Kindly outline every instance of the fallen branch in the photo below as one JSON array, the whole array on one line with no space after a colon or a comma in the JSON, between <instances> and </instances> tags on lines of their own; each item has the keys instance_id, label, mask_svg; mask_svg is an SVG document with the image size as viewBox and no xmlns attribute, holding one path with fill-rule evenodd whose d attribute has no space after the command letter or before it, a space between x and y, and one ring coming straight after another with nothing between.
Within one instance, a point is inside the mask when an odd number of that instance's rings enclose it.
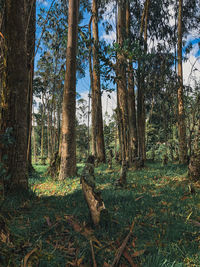
<instances>
[{"instance_id":1,"label":"fallen branch","mask_svg":"<svg viewBox=\"0 0 200 267\"><path fill-rule=\"evenodd\" d=\"M195 226L200 227L200 222L193 220L189 220L189 222Z\"/></svg>"},{"instance_id":2,"label":"fallen branch","mask_svg":"<svg viewBox=\"0 0 200 267\"><path fill-rule=\"evenodd\" d=\"M130 264L131 267L137 267L137 266L133 261L132 257L131 257L127 248L127 246L125 246L125 248L122 254ZM118 245L121 245L119 244L121 243L117 242Z\"/></svg>"},{"instance_id":3,"label":"fallen branch","mask_svg":"<svg viewBox=\"0 0 200 267\"><path fill-rule=\"evenodd\" d=\"M130 230L128 234L124 240L122 244L119 248L112 264L111 267L114 267L118 264L123 252L130 237L132 233L134 226L134 220L131 226Z\"/></svg>"},{"instance_id":4,"label":"fallen branch","mask_svg":"<svg viewBox=\"0 0 200 267\"><path fill-rule=\"evenodd\" d=\"M94 250L92 242L92 240L90 240L90 243L92 255L93 263L93 267L97 267L96 261L95 258Z\"/></svg>"}]
</instances>

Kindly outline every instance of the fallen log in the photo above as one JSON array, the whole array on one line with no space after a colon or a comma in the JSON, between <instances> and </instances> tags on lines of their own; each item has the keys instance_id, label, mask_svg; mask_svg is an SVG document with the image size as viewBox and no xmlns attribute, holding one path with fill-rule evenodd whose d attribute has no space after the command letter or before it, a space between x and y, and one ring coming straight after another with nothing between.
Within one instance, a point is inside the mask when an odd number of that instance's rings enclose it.
<instances>
[{"instance_id":1,"label":"fallen log","mask_svg":"<svg viewBox=\"0 0 200 267\"><path fill-rule=\"evenodd\" d=\"M94 167L94 159L92 159L92 156L89 156L88 161L88 163L86 163L82 173L80 181L82 185L82 187L83 193L89 209L92 221L94 225L95 226L99 225L101 222L105 221L106 217L107 217L108 213L105 207L105 205L101 196L101 192L97 189L95 184Z\"/></svg>"}]
</instances>

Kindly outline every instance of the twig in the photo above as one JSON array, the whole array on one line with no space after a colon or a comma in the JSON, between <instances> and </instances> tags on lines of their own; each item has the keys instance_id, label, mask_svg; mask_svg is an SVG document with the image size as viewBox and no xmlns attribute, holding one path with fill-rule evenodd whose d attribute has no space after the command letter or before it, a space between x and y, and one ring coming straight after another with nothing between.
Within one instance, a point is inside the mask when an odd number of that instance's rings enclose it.
<instances>
[{"instance_id":1,"label":"twig","mask_svg":"<svg viewBox=\"0 0 200 267\"><path fill-rule=\"evenodd\" d=\"M42 32L38 41L38 44L37 44L35 53L33 57L33 60L36 55L38 51L40 44L42 38L46 28L46 24L48 20L49 12L50 14L51 8L52 8L55 1L56 0L53 0L50 6L45 19L44 24L42 31Z\"/></svg>"},{"instance_id":2,"label":"twig","mask_svg":"<svg viewBox=\"0 0 200 267\"><path fill-rule=\"evenodd\" d=\"M92 255L93 263L93 267L97 267L96 261L95 258L94 250L92 242L92 240L90 240L90 243Z\"/></svg>"},{"instance_id":3,"label":"twig","mask_svg":"<svg viewBox=\"0 0 200 267\"><path fill-rule=\"evenodd\" d=\"M134 226L134 220L131 226L130 230L128 234L124 240L122 244L119 248L112 264L111 267L115 267L118 263L124 250L129 239L132 233Z\"/></svg>"}]
</instances>

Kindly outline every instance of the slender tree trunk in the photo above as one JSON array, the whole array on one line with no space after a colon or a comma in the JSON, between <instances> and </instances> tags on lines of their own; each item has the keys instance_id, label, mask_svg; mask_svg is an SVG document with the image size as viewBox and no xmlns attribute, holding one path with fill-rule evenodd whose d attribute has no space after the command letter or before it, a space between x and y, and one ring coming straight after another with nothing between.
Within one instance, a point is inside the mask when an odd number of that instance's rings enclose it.
<instances>
[{"instance_id":1,"label":"slender tree trunk","mask_svg":"<svg viewBox=\"0 0 200 267\"><path fill-rule=\"evenodd\" d=\"M40 155L42 163L44 162L44 123L45 109L44 96L42 93L42 109L41 124L41 153Z\"/></svg>"},{"instance_id":2,"label":"slender tree trunk","mask_svg":"<svg viewBox=\"0 0 200 267\"><path fill-rule=\"evenodd\" d=\"M130 147L130 161L132 162L135 157L136 159L137 155L138 144L137 129L136 113L135 100L134 83L134 79L132 62L133 61L129 60L128 65L128 105L129 123L129 127ZM130 0L127 0L126 15L126 32L127 38L130 38Z\"/></svg>"},{"instance_id":3,"label":"slender tree trunk","mask_svg":"<svg viewBox=\"0 0 200 267\"><path fill-rule=\"evenodd\" d=\"M58 140L57 144L56 151L59 151L60 137L60 131L61 133L60 128L60 124L61 114L61 110L60 103L58 103L57 110L57 132Z\"/></svg>"},{"instance_id":4,"label":"slender tree trunk","mask_svg":"<svg viewBox=\"0 0 200 267\"><path fill-rule=\"evenodd\" d=\"M4 30L5 15L4 17L5 11L5 2L4 4L0 9L0 31L2 35L0 37L0 82L1 80L0 87L0 121L1 119L1 111L2 99L1 99L3 95L2 93L3 91L3 86L5 75L4 76L5 70L5 61L7 60L4 60L5 54L4 56L5 45L4 32L5 28Z\"/></svg>"},{"instance_id":5,"label":"slender tree trunk","mask_svg":"<svg viewBox=\"0 0 200 267\"><path fill-rule=\"evenodd\" d=\"M34 68L34 64L35 44L35 40L36 20L36 1L34 0L28 0L27 7L27 24L26 29L27 49L27 64L29 73L28 94L28 108L27 113L28 129L27 138L28 136L27 143L28 143L27 154L28 165L29 169L30 169L32 165L31 154L31 142L32 122L32 112L33 92L33 86Z\"/></svg>"},{"instance_id":6,"label":"slender tree trunk","mask_svg":"<svg viewBox=\"0 0 200 267\"><path fill-rule=\"evenodd\" d=\"M92 96L93 98L93 95L91 95L91 91L93 94L93 74L92 57L92 43L91 30L92 16L91 16L88 27L89 35L89 65L90 81L90 85L89 100L88 117L88 155L89 157L90 149L90 143L89 124L90 106L90 101ZM92 133L91 137L92 145L91 143L92 149L92 154L95 158L96 156L96 141L95 128L93 128L93 123L92 126ZM92 107L92 111L94 109L93 105ZM94 121L93 117L92 119L92 121ZM92 115L93 116L93 112Z\"/></svg>"},{"instance_id":7,"label":"slender tree trunk","mask_svg":"<svg viewBox=\"0 0 200 267\"><path fill-rule=\"evenodd\" d=\"M139 149L138 151L140 160L143 166L146 158L145 139L145 82L144 63L139 60L138 65L138 87L137 108L137 114L138 134L138 143ZM144 32L144 53L147 53L147 36L148 16L150 0L146 0L142 17L141 22L140 35L140 39L142 39L142 36Z\"/></svg>"},{"instance_id":8,"label":"slender tree trunk","mask_svg":"<svg viewBox=\"0 0 200 267\"><path fill-rule=\"evenodd\" d=\"M90 86L92 94L91 93L92 103L92 110L91 114L92 126L91 143L92 147L92 154L96 159L96 108L95 101L92 101L95 99L94 88L93 73L92 56L92 44L91 29L91 25L93 17L93 15L92 15L88 26L89 28L89 36L90 40L89 51L89 64L90 82Z\"/></svg>"},{"instance_id":9,"label":"slender tree trunk","mask_svg":"<svg viewBox=\"0 0 200 267\"><path fill-rule=\"evenodd\" d=\"M33 124L32 134L33 140L33 151L34 159L34 163L37 163L37 152L36 143L35 130L35 126L34 111L34 106L33 108L33 116L32 120Z\"/></svg>"},{"instance_id":10,"label":"slender tree trunk","mask_svg":"<svg viewBox=\"0 0 200 267\"><path fill-rule=\"evenodd\" d=\"M61 93L60 93L62 90L62 83L60 80L59 95L57 109L57 117L58 115L57 123L58 127L57 125L58 129L58 138L57 151L60 151L61 137L61 115L62 107L61 100L62 96L61 98ZM60 156L60 153L59 154Z\"/></svg>"},{"instance_id":11,"label":"slender tree trunk","mask_svg":"<svg viewBox=\"0 0 200 267\"><path fill-rule=\"evenodd\" d=\"M126 69L126 60L123 54L124 53L118 53L117 56L117 83L118 105L118 118L120 134L121 144L121 153L122 165L129 162L129 122L128 109L127 92ZM118 40L118 44L122 47L125 40L126 32L126 1L124 0L119 3L118 8L117 34Z\"/></svg>"},{"instance_id":12,"label":"slender tree trunk","mask_svg":"<svg viewBox=\"0 0 200 267\"><path fill-rule=\"evenodd\" d=\"M54 102L54 119L53 134L53 154L51 155L54 155L56 151L56 143L57 141L56 138L57 140L56 135L56 123L57 125L56 118L56 110L55 99Z\"/></svg>"},{"instance_id":13,"label":"slender tree trunk","mask_svg":"<svg viewBox=\"0 0 200 267\"><path fill-rule=\"evenodd\" d=\"M178 22L178 77L179 81L178 96L178 124L179 144L179 157L180 163L186 163L187 161L187 151L186 134L185 115L184 109L183 80L182 58L182 7L183 1L179 0Z\"/></svg>"},{"instance_id":14,"label":"slender tree trunk","mask_svg":"<svg viewBox=\"0 0 200 267\"><path fill-rule=\"evenodd\" d=\"M50 105L49 109L50 107L50 118L49 122L50 124L49 129L50 127L50 134L49 132L50 136L49 138L50 140L50 158L52 157L53 153L53 145L52 147L53 141L53 114L52 101L51 101Z\"/></svg>"},{"instance_id":15,"label":"slender tree trunk","mask_svg":"<svg viewBox=\"0 0 200 267\"><path fill-rule=\"evenodd\" d=\"M47 146L48 154L47 152L48 158L49 162L51 158L50 145L50 130L51 132L50 127L50 112L49 108L50 104L48 102L47 109Z\"/></svg>"},{"instance_id":16,"label":"slender tree trunk","mask_svg":"<svg viewBox=\"0 0 200 267\"><path fill-rule=\"evenodd\" d=\"M66 67L65 80L63 100L62 125L62 134L61 157L61 161L59 177L60 180L63 180L68 177L74 176L76 173L76 134L75 130L76 100L76 58L78 27L79 2L79 0L69 0L68 25L68 39L67 44Z\"/></svg>"},{"instance_id":17,"label":"slender tree trunk","mask_svg":"<svg viewBox=\"0 0 200 267\"><path fill-rule=\"evenodd\" d=\"M14 143L8 146L3 146L0 150L0 161L3 161L3 156L7 154L7 160L4 162L7 172L10 176L10 188L20 187L28 189L27 154L27 109L28 81L27 58L25 31L26 20L25 11L24 0L13 1L11 0L7 0L5 4L5 30L4 34L5 38L5 61L6 67L4 75L5 78L2 91L4 98L3 98L0 127L0 131L2 134L8 132L10 130L14 139Z\"/></svg>"},{"instance_id":18,"label":"slender tree trunk","mask_svg":"<svg viewBox=\"0 0 200 267\"><path fill-rule=\"evenodd\" d=\"M105 162L106 158L105 157L105 148L103 130L102 106L101 99L100 77L100 72L99 55L99 51L98 45L99 47L98 26L98 13L97 0L93 0L92 9L92 23L94 43L93 48L93 82L92 103L92 127L93 131L92 132L96 137L96 145L96 156L99 162ZM92 138L95 139L95 137Z\"/></svg>"}]
</instances>

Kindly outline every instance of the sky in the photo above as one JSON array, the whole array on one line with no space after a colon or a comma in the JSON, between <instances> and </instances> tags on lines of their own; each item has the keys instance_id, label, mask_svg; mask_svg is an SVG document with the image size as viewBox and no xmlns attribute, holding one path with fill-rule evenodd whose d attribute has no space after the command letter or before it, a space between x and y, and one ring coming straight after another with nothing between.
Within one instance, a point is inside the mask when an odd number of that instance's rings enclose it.
<instances>
[{"instance_id":1,"label":"sky","mask_svg":"<svg viewBox=\"0 0 200 267\"><path fill-rule=\"evenodd\" d=\"M200 79L200 36L196 36L195 34L191 33L187 38L186 44L183 50L183 56L186 47L191 43L193 44L193 48L187 56L188 60L183 63L183 76L185 85L192 85L194 81L192 80L191 71L193 69L193 74L199 81ZM109 94L104 92L102 96L102 101L103 113L105 116L105 113L112 114L115 107L116 109L116 92L110 93ZM90 81L88 69L87 68L85 77L78 79L76 88L78 93L80 94L82 98L88 101L88 95L90 88ZM108 36L103 29L101 24L99 27L99 36L100 40L105 40L109 43L112 43L115 39L115 31L110 32ZM109 21L112 25L114 29L116 20L114 14L111 13L112 8L110 4L107 7L107 12L104 16L104 19ZM42 0L37 0L37 13L41 7L48 9L52 1ZM87 13L82 23L83 24L88 25L89 17ZM41 34L41 30L37 29L36 36L37 34L37 41ZM39 51L36 57L36 63L39 58ZM169 23L174 24L173 20Z\"/></svg>"}]
</instances>

